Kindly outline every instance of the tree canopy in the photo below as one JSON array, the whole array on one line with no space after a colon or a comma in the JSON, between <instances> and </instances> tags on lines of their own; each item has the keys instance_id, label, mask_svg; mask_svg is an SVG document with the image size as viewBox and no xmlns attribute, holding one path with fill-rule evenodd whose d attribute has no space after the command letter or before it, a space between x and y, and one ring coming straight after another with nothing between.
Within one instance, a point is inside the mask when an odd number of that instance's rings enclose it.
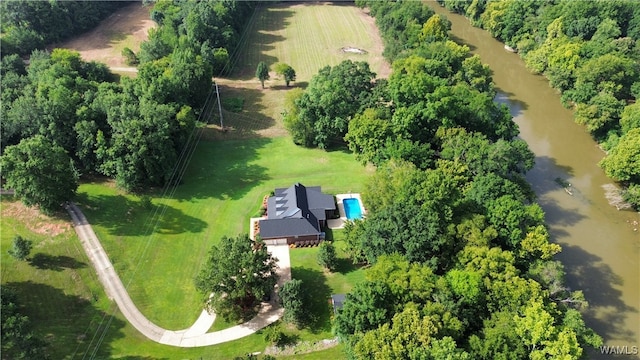
<instances>
[{"instance_id":1,"label":"tree canopy","mask_svg":"<svg viewBox=\"0 0 640 360\"><path fill-rule=\"evenodd\" d=\"M1 307L1 343L2 355L4 358L19 359L48 359L45 349L46 343L32 332L32 325L28 317L24 315L15 293L6 286L3 285L0 291Z\"/></svg>"},{"instance_id":2,"label":"tree canopy","mask_svg":"<svg viewBox=\"0 0 640 360\"><path fill-rule=\"evenodd\" d=\"M266 63L261 61L257 66L256 73L256 77L260 80L262 88L264 89L264 82L270 78L269 72L269 68L266 64Z\"/></svg>"},{"instance_id":3,"label":"tree canopy","mask_svg":"<svg viewBox=\"0 0 640 360\"><path fill-rule=\"evenodd\" d=\"M223 318L237 320L245 317L254 311L254 307L271 294L277 281L276 266L276 260L271 256L261 239L254 242L245 234L234 237L223 237L218 245L213 245L209 252L208 257L195 281L196 287L205 297L207 305Z\"/></svg>"},{"instance_id":4,"label":"tree canopy","mask_svg":"<svg viewBox=\"0 0 640 360\"><path fill-rule=\"evenodd\" d=\"M516 138L518 130L507 109L493 102L495 94L489 69L465 47L448 40L446 21L439 17L429 17L414 26L413 18L403 16L413 13L419 5L414 2L372 2L357 2L370 8L371 14L382 19L393 12L396 23L405 23L403 38L415 38L400 50L394 49L393 71L377 99L351 117L345 139L360 161L376 164L376 171L361 194L368 210L366 218L348 223L345 228L346 253L357 263L369 263L364 282L357 284L347 297L334 322L334 331L346 344L348 354L354 358L499 359L554 358L578 359L586 346L599 346L603 340L584 326L579 312L586 304L580 291L570 291L565 287L563 266L552 258L561 251L560 246L551 242L542 211L523 176L534 164L534 156L524 141ZM477 21L495 21L496 32L504 35L519 31L516 25L500 26L502 2L483 4L474 2ZM383 36L396 35L396 28L381 28ZM497 13L482 18L481 14L485 5ZM530 11L524 2L513 15ZM461 9L466 5L449 3Z\"/></svg>"},{"instance_id":5,"label":"tree canopy","mask_svg":"<svg viewBox=\"0 0 640 360\"><path fill-rule=\"evenodd\" d=\"M53 143L42 136L37 136L23 140L17 145L7 147L0 159L3 175L6 180L6 186L15 190L16 194L28 206L38 205L46 213L51 213L60 209L63 203L72 199L75 195L78 185L78 174L70 158L62 147Z\"/></svg>"},{"instance_id":6,"label":"tree canopy","mask_svg":"<svg viewBox=\"0 0 640 360\"><path fill-rule=\"evenodd\" d=\"M368 63L346 60L333 67L326 66L313 76L307 88L300 97L295 100L295 112L288 112L285 116L285 122L296 143L304 146L325 148L337 145L347 132L349 122L353 116L363 110L366 105L370 103L373 86L374 73L370 71Z\"/></svg>"},{"instance_id":7,"label":"tree canopy","mask_svg":"<svg viewBox=\"0 0 640 360\"><path fill-rule=\"evenodd\" d=\"M575 120L586 128L608 153L607 158L600 163L608 176L628 187L623 193L628 194L637 188L639 180L622 168L621 153L629 154L630 138L625 135L640 125L637 121L628 121L624 114L630 114L640 92L640 12L632 1L597 2L578 2L567 0L552 2L533 1L529 2L502 0L485 3L472 1L437 0L447 8L467 16L474 25L484 27L495 37L516 49L530 69L547 77L551 86L559 90L564 104L575 109ZM626 199L638 208L640 203L633 195ZM618 151L614 150L619 146L624 146ZM624 166L634 167L630 162Z\"/></svg>"},{"instance_id":8,"label":"tree canopy","mask_svg":"<svg viewBox=\"0 0 640 360\"><path fill-rule=\"evenodd\" d=\"M286 85L288 88L291 82L296 80L296 73L294 69L289 65L284 63L278 63L274 65L274 69L276 73L277 74L283 77Z\"/></svg>"}]
</instances>

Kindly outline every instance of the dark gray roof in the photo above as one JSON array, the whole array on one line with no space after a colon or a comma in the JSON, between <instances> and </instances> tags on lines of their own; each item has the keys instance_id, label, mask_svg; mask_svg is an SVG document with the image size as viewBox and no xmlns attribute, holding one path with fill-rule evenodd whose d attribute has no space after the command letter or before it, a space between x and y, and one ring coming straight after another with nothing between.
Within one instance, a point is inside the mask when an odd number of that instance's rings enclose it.
<instances>
[{"instance_id":1,"label":"dark gray roof","mask_svg":"<svg viewBox=\"0 0 640 360\"><path fill-rule=\"evenodd\" d=\"M286 237L314 235L321 233L320 229L310 222L305 219L297 218L291 219L269 219L260 221L260 235L265 238ZM316 225L319 222L315 221Z\"/></svg>"},{"instance_id":2,"label":"dark gray roof","mask_svg":"<svg viewBox=\"0 0 640 360\"><path fill-rule=\"evenodd\" d=\"M267 202L267 211L268 219L260 221L260 235L265 238L288 237L293 236L314 235L319 234L321 230L319 221L326 220L326 210L335 210L335 202L333 196L322 193L320 186L308 187L298 183L288 188L277 188L274 192L274 196L270 197Z\"/></svg>"}]
</instances>

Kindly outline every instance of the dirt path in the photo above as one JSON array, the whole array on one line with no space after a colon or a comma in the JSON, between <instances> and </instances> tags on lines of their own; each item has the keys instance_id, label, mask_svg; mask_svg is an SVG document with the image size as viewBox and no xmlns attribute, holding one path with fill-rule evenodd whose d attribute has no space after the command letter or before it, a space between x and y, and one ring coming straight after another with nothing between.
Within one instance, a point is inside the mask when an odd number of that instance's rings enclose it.
<instances>
[{"instance_id":1,"label":"dirt path","mask_svg":"<svg viewBox=\"0 0 640 360\"><path fill-rule=\"evenodd\" d=\"M156 26L155 22L150 19L149 11L149 7L143 7L141 3L136 3L120 9L104 20L93 30L66 42L56 45L55 47L77 50L85 61L97 61L107 64L110 68L117 67L123 68L127 66L121 53L123 48L128 47L136 53L140 48L140 43L148 38L148 31Z\"/></svg>"},{"instance_id":2,"label":"dirt path","mask_svg":"<svg viewBox=\"0 0 640 360\"><path fill-rule=\"evenodd\" d=\"M96 271L108 297L116 302L117 306L124 316L138 331L151 340L162 344L179 347L197 347L213 345L231 341L250 335L283 317L283 309L278 305L276 296L268 303L263 303L257 316L245 323L223 330L207 333L215 321L215 315L203 310L200 316L190 328L175 331L163 329L146 318L136 307L115 270L99 240L81 210L73 203L69 203L66 207L82 245ZM267 246L268 251L278 259L278 286L282 287L285 282L291 279L289 249L287 245Z\"/></svg>"}]
</instances>

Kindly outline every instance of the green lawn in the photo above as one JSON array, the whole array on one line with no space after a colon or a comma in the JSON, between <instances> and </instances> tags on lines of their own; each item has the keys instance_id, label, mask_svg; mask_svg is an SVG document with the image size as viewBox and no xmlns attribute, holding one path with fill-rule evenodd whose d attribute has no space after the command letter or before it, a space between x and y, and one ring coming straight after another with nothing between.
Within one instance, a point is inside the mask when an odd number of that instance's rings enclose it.
<instances>
[{"instance_id":1,"label":"green lawn","mask_svg":"<svg viewBox=\"0 0 640 360\"><path fill-rule=\"evenodd\" d=\"M193 281L210 246L224 236L248 231L248 221L258 210L263 196L277 187L286 187L296 182L312 185L321 185L324 191L332 194L351 191L360 191L370 171L355 161L352 155L341 151L327 152L316 149L306 149L294 145L289 138L257 139L210 142L201 142L181 185L177 187L172 197L153 194L153 209L144 209L137 197L121 193L107 183L88 183L80 186L78 202L83 209L129 291L134 302L148 318L164 328L181 329L191 325L201 310L201 295L195 291ZM312 269L320 269L315 263L314 249L296 249L292 254L292 261L296 264L299 258L313 257ZM329 335L324 328L323 337Z\"/></svg>"},{"instance_id":2,"label":"green lawn","mask_svg":"<svg viewBox=\"0 0 640 360\"><path fill-rule=\"evenodd\" d=\"M309 312L315 316L308 329L301 330L300 337L304 340L315 340L332 337L331 326L332 309L329 302L331 294L348 293L354 285L364 279L364 270L353 265L343 252L344 242L340 240L343 235L342 231L334 231L335 239L334 243L336 247L339 260L338 267L334 272L325 271L317 262L318 247L298 248L291 250L292 278L302 280L303 282L304 293L309 295L310 301L307 305Z\"/></svg>"},{"instance_id":3,"label":"green lawn","mask_svg":"<svg viewBox=\"0 0 640 360\"><path fill-rule=\"evenodd\" d=\"M111 320L110 329L105 337L106 342L125 336L122 331L126 323L120 318L111 319L109 313L110 302L107 298L94 270L81 246L75 233L64 213L60 213L57 218L50 218L40 214L35 210L26 208L12 197L3 196L1 204L2 210L0 240L0 254L2 287L14 289L25 314L29 317L37 335L56 345L52 346L48 350L52 359L62 359L71 355L80 358L86 354L94 334L101 334L100 330ZM8 255L15 234L33 242L33 249L27 261L19 261ZM97 352L98 357L107 355L108 349Z\"/></svg>"},{"instance_id":4,"label":"green lawn","mask_svg":"<svg viewBox=\"0 0 640 360\"><path fill-rule=\"evenodd\" d=\"M383 49L374 20L361 9L349 4L342 4L338 2L330 5L320 5L315 3L303 4L289 4L264 6L257 9L254 21L250 27L236 66L236 75L244 79L255 79L256 85L259 81L254 78L257 65L262 60L270 66L278 62L284 62L296 69L297 81L307 82L321 68L327 65L334 66L346 59L369 62L372 71L385 76L388 71L388 66L381 54ZM365 50L367 54L354 54L341 51L342 47L353 47ZM265 85L284 86L284 80L273 78Z\"/></svg>"},{"instance_id":5,"label":"green lawn","mask_svg":"<svg viewBox=\"0 0 640 360\"><path fill-rule=\"evenodd\" d=\"M248 219L257 211L263 196L276 187L287 186L297 181L311 185L321 185L327 193L360 191L370 171L354 161L352 154L338 151L332 152L296 147L288 138L258 139L215 142L201 142L182 183L175 191L173 197L153 195L153 207L145 210L137 197L120 193L108 182L93 182L80 185L78 200L137 306L149 319L166 328L178 329L190 326L201 311L201 297L194 289L193 280L210 246L224 235L231 235L248 230ZM26 226L36 227L40 224L26 215L12 214L12 208L22 208L12 201L3 200L2 229L2 283L16 288L28 310L28 314L38 326L38 333L65 345L53 347L56 359L93 351L95 344L90 340L103 335L99 327L110 324L97 354L105 358L129 355L176 358L203 357L233 357L240 351L262 351L266 345L261 333L231 343L199 349L181 349L159 345L147 340L128 324L106 298L94 272L64 214L60 213L60 219L44 219L43 224L58 224L66 230L57 236L35 233ZM310 330L299 331L299 340L316 340L330 337L328 297L333 293L348 291L364 275L344 258L337 273L325 273L316 262L317 248L301 248L291 250L293 276L302 279L316 297L311 307L319 317ZM35 263L15 261L6 254L15 233L34 240ZM340 230L334 233L339 256L344 257ZM214 324L214 328L223 328L225 324Z\"/></svg>"},{"instance_id":6,"label":"green lawn","mask_svg":"<svg viewBox=\"0 0 640 360\"><path fill-rule=\"evenodd\" d=\"M272 72L271 79L266 81L264 90L255 76L257 64L262 60L270 66L278 62L288 63L296 70L297 78L292 87L306 87L311 78L321 68L328 65L335 66L344 60L367 61L372 71L380 77L388 77L391 69L382 56L383 46L373 19L362 10L349 4L337 3L322 5L316 3L300 4L285 4L269 5L258 8L244 38L238 56L234 57L235 72L225 79L216 79L220 87L220 94L223 99L240 98L244 99L244 108L240 113L224 112L224 125L234 129L228 136L246 136L252 134L269 137L287 135L281 120L285 94L290 88L285 87L284 80ZM368 54L355 54L342 52L341 48L347 46L365 49ZM211 122L218 123L217 117Z\"/></svg>"}]
</instances>

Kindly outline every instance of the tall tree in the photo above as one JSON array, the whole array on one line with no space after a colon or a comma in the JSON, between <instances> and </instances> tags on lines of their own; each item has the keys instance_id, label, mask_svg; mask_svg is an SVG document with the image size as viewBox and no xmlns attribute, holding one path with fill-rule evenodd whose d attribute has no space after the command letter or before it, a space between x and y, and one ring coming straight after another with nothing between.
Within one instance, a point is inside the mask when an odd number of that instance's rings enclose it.
<instances>
[{"instance_id":1,"label":"tall tree","mask_svg":"<svg viewBox=\"0 0 640 360\"><path fill-rule=\"evenodd\" d=\"M321 69L311 80L309 85L301 97L295 101L298 120L288 122L296 125L293 130L290 126L289 130L294 136L294 142L306 146L316 146L322 148L326 148L341 142L347 131L348 124L352 117L363 110L370 102L375 74L370 69L368 63L346 60L333 67L327 66Z\"/></svg>"},{"instance_id":2,"label":"tall tree","mask_svg":"<svg viewBox=\"0 0 640 360\"><path fill-rule=\"evenodd\" d=\"M294 69L289 65L284 63L278 63L274 65L274 69L276 73L284 78L286 86L289 87L289 85L291 81L295 81L296 77L296 73Z\"/></svg>"},{"instance_id":3,"label":"tall tree","mask_svg":"<svg viewBox=\"0 0 640 360\"><path fill-rule=\"evenodd\" d=\"M616 180L621 181L632 181L636 183L640 183L640 128L635 128L626 133L620 140L617 146L600 162L600 166L604 169L606 174Z\"/></svg>"},{"instance_id":4,"label":"tall tree","mask_svg":"<svg viewBox=\"0 0 640 360\"><path fill-rule=\"evenodd\" d=\"M262 88L264 89L264 82L270 78L269 72L269 68L265 62L261 61L258 65L256 71L256 77L260 80Z\"/></svg>"},{"instance_id":5,"label":"tall tree","mask_svg":"<svg viewBox=\"0 0 640 360\"><path fill-rule=\"evenodd\" d=\"M330 271L335 271L337 264L337 257L335 248L333 244L324 240L320 245L317 259L318 263L326 269Z\"/></svg>"},{"instance_id":6,"label":"tall tree","mask_svg":"<svg viewBox=\"0 0 640 360\"><path fill-rule=\"evenodd\" d=\"M358 359L406 359L465 360L470 359L469 354L462 350L457 348L455 341L449 337L440 339L439 332L441 325L436 317L423 316L414 304L410 303L403 311L398 313L393 317L392 324L386 323L374 330L366 333L357 343L354 350Z\"/></svg>"},{"instance_id":7,"label":"tall tree","mask_svg":"<svg viewBox=\"0 0 640 360\"><path fill-rule=\"evenodd\" d=\"M272 292L277 281L276 266L276 259L271 256L263 242L259 239L255 242L249 239L248 235L244 234L233 238L223 237L218 245L213 245L209 252L208 257L196 279L196 288L206 296L206 304L226 319L239 319L251 313L259 302Z\"/></svg>"},{"instance_id":8,"label":"tall tree","mask_svg":"<svg viewBox=\"0 0 640 360\"><path fill-rule=\"evenodd\" d=\"M39 135L22 140L19 144L7 147L0 160L7 187L15 189L16 193L27 206L39 205L42 211L46 213L51 213L59 209L64 202L72 199L78 187L78 174L70 158L64 149Z\"/></svg>"},{"instance_id":9,"label":"tall tree","mask_svg":"<svg viewBox=\"0 0 640 360\"><path fill-rule=\"evenodd\" d=\"M345 302L342 308L338 310L334 325L334 330L338 337L345 339L349 336L357 333L361 333L375 329L381 325L391 320L394 309L393 296L389 288L386 284L378 282L365 281L357 284L351 292L347 294Z\"/></svg>"}]
</instances>

